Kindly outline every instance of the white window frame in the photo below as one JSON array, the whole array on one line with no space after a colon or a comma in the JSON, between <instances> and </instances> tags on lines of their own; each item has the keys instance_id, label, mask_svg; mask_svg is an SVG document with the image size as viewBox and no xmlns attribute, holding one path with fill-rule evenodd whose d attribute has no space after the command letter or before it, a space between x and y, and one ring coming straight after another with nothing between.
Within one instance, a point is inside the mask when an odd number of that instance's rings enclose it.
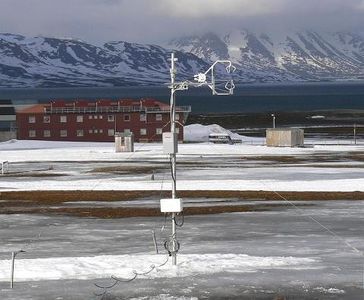
<instances>
[{"instance_id":1,"label":"white window frame","mask_svg":"<svg viewBox=\"0 0 364 300\"><path fill-rule=\"evenodd\" d=\"M60 137L67 137L68 135L68 134L67 130L63 129L61 130L60 131Z\"/></svg>"},{"instance_id":2,"label":"white window frame","mask_svg":"<svg viewBox=\"0 0 364 300\"><path fill-rule=\"evenodd\" d=\"M113 129L108 129L108 136L114 136L115 134L115 130Z\"/></svg>"},{"instance_id":3,"label":"white window frame","mask_svg":"<svg viewBox=\"0 0 364 300\"><path fill-rule=\"evenodd\" d=\"M83 137L84 135L84 130L82 129L77 129L76 132L76 136L79 137Z\"/></svg>"},{"instance_id":4,"label":"white window frame","mask_svg":"<svg viewBox=\"0 0 364 300\"><path fill-rule=\"evenodd\" d=\"M76 120L77 123L83 123L84 121L83 115L77 115Z\"/></svg>"},{"instance_id":5,"label":"white window frame","mask_svg":"<svg viewBox=\"0 0 364 300\"><path fill-rule=\"evenodd\" d=\"M141 128L140 131L140 135L143 136L147 135L147 129L145 128Z\"/></svg>"},{"instance_id":6,"label":"white window frame","mask_svg":"<svg viewBox=\"0 0 364 300\"><path fill-rule=\"evenodd\" d=\"M143 113L141 114L140 115L140 121L142 122L146 122L147 120L147 114Z\"/></svg>"},{"instance_id":7,"label":"white window frame","mask_svg":"<svg viewBox=\"0 0 364 300\"><path fill-rule=\"evenodd\" d=\"M130 134L131 132L131 130L129 129L124 129L124 134Z\"/></svg>"},{"instance_id":8,"label":"white window frame","mask_svg":"<svg viewBox=\"0 0 364 300\"><path fill-rule=\"evenodd\" d=\"M44 130L43 133L43 137L51 137L51 131L49 130Z\"/></svg>"},{"instance_id":9,"label":"white window frame","mask_svg":"<svg viewBox=\"0 0 364 300\"><path fill-rule=\"evenodd\" d=\"M28 123L31 123L32 124L36 123L36 118L33 114L32 116L28 116Z\"/></svg>"},{"instance_id":10,"label":"white window frame","mask_svg":"<svg viewBox=\"0 0 364 300\"><path fill-rule=\"evenodd\" d=\"M50 123L50 116L48 115L44 115L43 118L43 123Z\"/></svg>"},{"instance_id":11,"label":"white window frame","mask_svg":"<svg viewBox=\"0 0 364 300\"><path fill-rule=\"evenodd\" d=\"M181 128L177 127L176 126L175 131L178 135L180 131L180 129Z\"/></svg>"},{"instance_id":12,"label":"white window frame","mask_svg":"<svg viewBox=\"0 0 364 300\"><path fill-rule=\"evenodd\" d=\"M115 115L108 115L107 119L109 123L110 122L114 122L115 120Z\"/></svg>"},{"instance_id":13,"label":"white window frame","mask_svg":"<svg viewBox=\"0 0 364 300\"><path fill-rule=\"evenodd\" d=\"M67 116L65 115L61 115L60 118L60 123L67 123Z\"/></svg>"},{"instance_id":14,"label":"white window frame","mask_svg":"<svg viewBox=\"0 0 364 300\"><path fill-rule=\"evenodd\" d=\"M123 119L125 122L130 122L131 118L130 114L124 114Z\"/></svg>"},{"instance_id":15,"label":"white window frame","mask_svg":"<svg viewBox=\"0 0 364 300\"><path fill-rule=\"evenodd\" d=\"M163 115L161 114L156 114L156 121L162 121L163 119Z\"/></svg>"},{"instance_id":16,"label":"white window frame","mask_svg":"<svg viewBox=\"0 0 364 300\"><path fill-rule=\"evenodd\" d=\"M28 136L31 138L36 137L36 130L31 129L31 130L28 131Z\"/></svg>"},{"instance_id":17,"label":"white window frame","mask_svg":"<svg viewBox=\"0 0 364 300\"><path fill-rule=\"evenodd\" d=\"M180 114L177 113L175 116L175 120L177 120L177 122L180 118Z\"/></svg>"},{"instance_id":18,"label":"white window frame","mask_svg":"<svg viewBox=\"0 0 364 300\"><path fill-rule=\"evenodd\" d=\"M156 135L161 135L163 131L162 128L156 128Z\"/></svg>"}]
</instances>

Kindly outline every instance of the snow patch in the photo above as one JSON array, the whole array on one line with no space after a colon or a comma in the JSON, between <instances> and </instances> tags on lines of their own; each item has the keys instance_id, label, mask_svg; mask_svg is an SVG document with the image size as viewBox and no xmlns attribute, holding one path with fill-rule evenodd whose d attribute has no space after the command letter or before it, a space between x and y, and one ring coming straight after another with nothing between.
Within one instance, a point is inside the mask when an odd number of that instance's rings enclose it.
<instances>
[{"instance_id":1,"label":"snow patch","mask_svg":"<svg viewBox=\"0 0 364 300\"><path fill-rule=\"evenodd\" d=\"M232 139L241 140L251 140L251 138L248 138L232 132L216 124L210 125L192 124L184 127L184 141L189 142L208 142L209 140L209 135L212 133L221 133L229 135Z\"/></svg>"},{"instance_id":2,"label":"snow patch","mask_svg":"<svg viewBox=\"0 0 364 300\"><path fill-rule=\"evenodd\" d=\"M15 278L16 281L36 281L45 280L78 279L108 278L112 275L122 278L132 278L134 269L138 272L145 272L151 269L152 265L162 265L166 260L166 256L158 255L153 255L142 254L138 255L119 255L84 257L66 257L34 259L17 259L16 263ZM223 272L239 273L254 272L264 269L316 269L318 268L316 259L295 257L267 257L251 256L243 254L180 254L177 267L171 268L170 262L143 277L146 278L167 278L193 276L200 274L213 274ZM9 281L11 260L2 260L0 263L0 281Z\"/></svg>"},{"instance_id":3,"label":"snow patch","mask_svg":"<svg viewBox=\"0 0 364 300\"><path fill-rule=\"evenodd\" d=\"M330 288L318 287L313 290L315 290L323 293L330 294L345 294L345 291L340 289L334 288Z\"/></svg>"}]
</instances>

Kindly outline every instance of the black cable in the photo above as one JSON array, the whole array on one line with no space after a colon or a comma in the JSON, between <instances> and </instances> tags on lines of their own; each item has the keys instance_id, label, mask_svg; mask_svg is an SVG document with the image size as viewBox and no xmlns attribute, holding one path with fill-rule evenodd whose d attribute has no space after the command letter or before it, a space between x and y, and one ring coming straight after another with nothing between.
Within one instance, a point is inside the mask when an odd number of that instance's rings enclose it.
<instances>
[{"instance_id":1,"label":"black cable","mask_svg":"<svg viewBox=\"0 0 364 300\"><path fill-rule=\"evenodd\" d=\"M94 295L101 298L100 300L104 299L104 297L108 294L108 290L112 289L113 288L120 283L127 283L137 279L138 276L141 276L146 275L150 273L154 270L167 264L170 255L168 255L166 260L162 263L159 265L154 265L154 264L150 266L150 270L147 271L142 273L138 273L137 271L133 270L133 272L134 276L132 278L128 279L121 279L113 275L112 274L111 279L115 281L111 284L107 286L103 286L99 284L95 283L93 284L98 288L103 289L103 292L99 293L94 293ZM178 247L179 249L179 245L178 243Z\"/></svg>"},{"instance_id":2,"label":"black cable","mask_svg":"<svg viewBox=\"0 0 364 300\"><path fill-rule=\"evenodd\" d=\"M174 222L177 227L182 227L184 224L184 215L183 210L181 213L177 213L176 216L180 216L180 214L182 218L180 219L183 220L179 223L178 224L177 219L175 216L174 221Z\"/></svg>"},{"instance_id":3,"label":"black cable","mask_svg":"<svg viewBox=\"0 0 364 300\"><path fill-rule=\"evenodd\" d=\"M170 156L170 167L172 180L173 180L175 183L176 179L174 176L172 161L172 156Z\"/></svg>"},{"instance_id":4,"label":"black cable","mask_svg":"<svg viewBox=\"0 0 364 300\"><path fill-rule=\"evenodd\" d=\"M171 255L172 257L172 252L177 253L179 251L180 247L180 243L176 240L166 240L164 243L164 247L167 251L170 257ZM172 243L175 243L176 246L174 251L170 249L170 247Z\"/></svg>"}]
</instances>

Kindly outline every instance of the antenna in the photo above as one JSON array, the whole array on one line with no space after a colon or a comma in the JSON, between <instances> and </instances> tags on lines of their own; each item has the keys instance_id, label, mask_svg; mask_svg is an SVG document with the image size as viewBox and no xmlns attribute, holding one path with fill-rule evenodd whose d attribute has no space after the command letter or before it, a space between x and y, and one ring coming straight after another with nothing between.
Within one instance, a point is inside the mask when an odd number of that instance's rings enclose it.
<instances>
[{"instance_id":1,"label":"antenna","mask_svg":"<svg viewBox=\"0 0 364 300\"><path fill-rule=\"evenodd\" d=\"M233 73L236 69L229 60L217 60L206 72L195 75L194 78L195 82L191 81L175 82L176 72L177 74L175 64L178 60L173 52L171 55L171 66L170 70L171 80L169 87L171 89L170 106L170 115L171 127L170 132L163 132L163 152L169 155L171 166L172 188L171 199L160 199L160 208L162 213L171 214L172 226L171 234L169 238L165 243L165 247L166 249L172 257L172 264L177 265L177 253L180 247L180 244L177 239L176 226L182 227L183 221L179 224L176 220L177 215L182 214L183 219L183 200L176 197L177 186L176 167L176 155L178 151L178 135L176 132L176 120L175 116L176 106L176 102L175 95L178 90L187 90L189 86L196 87L207 86L212 90L212 94L219 96L232 95L235 87L232 79L224 80L216 80L215 75L220 73L215 69L219 66L225 66L225 70L227 74Z\"/></svg>"}]
</instances>

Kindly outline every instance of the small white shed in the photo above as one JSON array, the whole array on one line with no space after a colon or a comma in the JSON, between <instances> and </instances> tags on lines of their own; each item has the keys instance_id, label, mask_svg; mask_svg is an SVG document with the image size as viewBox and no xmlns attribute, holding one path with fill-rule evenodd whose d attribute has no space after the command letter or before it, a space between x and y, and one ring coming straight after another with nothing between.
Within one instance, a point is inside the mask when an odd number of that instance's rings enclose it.
<instances>
[{"instance_id":1,"label":"small white shed","mask_svg":"<svg viewBox=\"0 0 364 300\"><path fill-rule=\"evenodd\" d=\"M304 145L304 130L296 128L272 128L266 130L266 144L267 146L276 147L299 147Z\"/></svg>"},{"instance_id":2,"label":"small white shed","mask_svg":"<svg viewBox=\"0 0 364 300\"><path fill-rule=\"evenodd\" d=\"M134 152L134 137L133 133L122 133L116 132L115 135L115 151L118 152Z\"/></svg>"}]
</instances>

